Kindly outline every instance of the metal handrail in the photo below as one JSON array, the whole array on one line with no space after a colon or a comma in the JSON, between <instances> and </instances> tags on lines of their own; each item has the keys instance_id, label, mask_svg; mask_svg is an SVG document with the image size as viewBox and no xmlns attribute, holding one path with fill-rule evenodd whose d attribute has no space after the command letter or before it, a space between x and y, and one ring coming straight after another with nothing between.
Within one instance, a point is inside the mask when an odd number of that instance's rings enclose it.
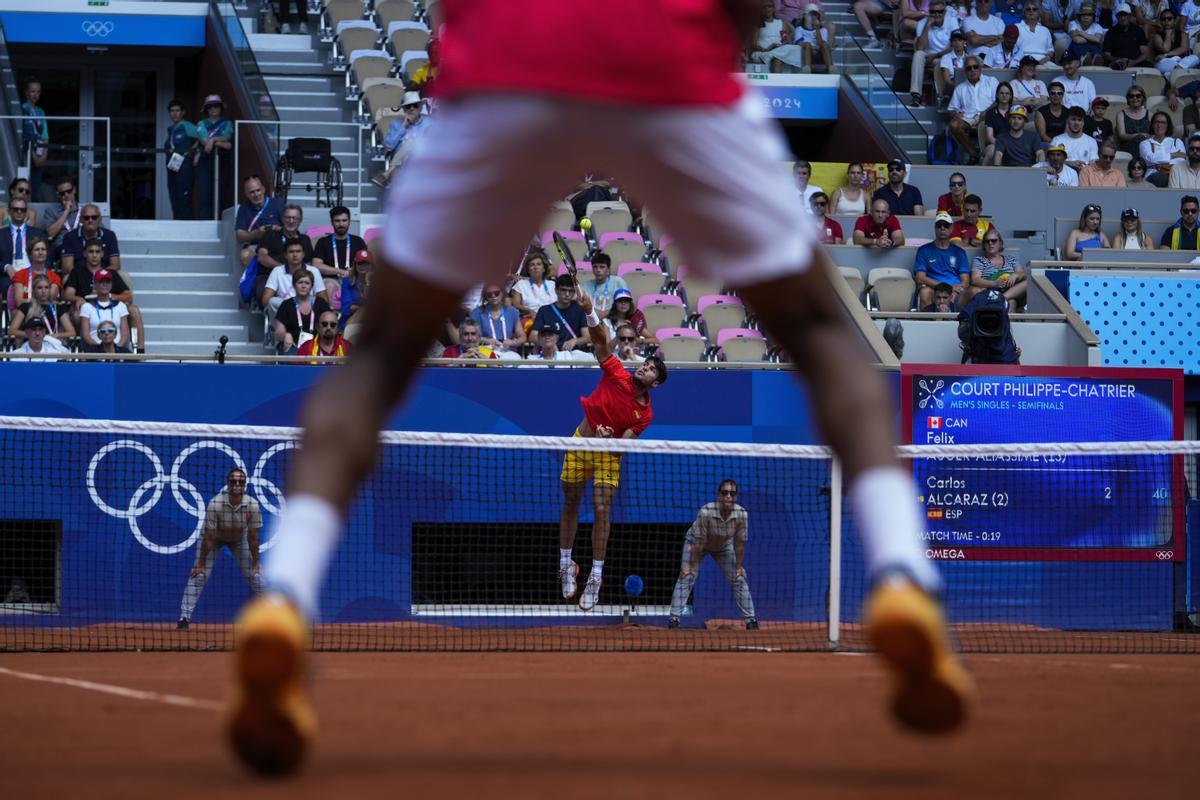
<instances>
[{"instance_id":1,"label":"metal handrail","mask_svg":"<svg viewBox=\"0 0 1200 800\"><path fill-rule=\"evenodd\" d=\"M859 42L852 36L848 35L843 39L861 55L862 61L881 83L897 100L897 105L910 120L914 124L922 131L925 137L925 149L928 149L931 134L922 122L914 115L909 107L905 105L899 95L895 92L887 78L881 72L876 64L865 51ZM844 68L846 62L844 52L840 47L838 51L843 53L842 64ZM887 126L885 121L876 111L876 116ZM904 148L900 147L900 152L905 152ZM854 83L850 79L846 83ZM868 107L873 108L868 102Z\"/></svg>"},{"instance_id":2,"label":"metal handrail","mask_svg":"<svg viewBox=\"0 0 1200 800\"><path fill-rule=\"evenodd\" d=\"M234 77L234 88L244 109L258 122L279 122L279 116L251 46L246 38L234 3L209 0L209 17L220 45L218 49ZM256 130L254 140L262 161L273 169L275 163L271 156L271 144L265 133ZM222 9L229 10L229 14L223 13ZM235 137L235 154L238 149ZM234 41L236 30L238 42Z\"/></svg>"},{"instance_id":3,"label":"metal handrail","mask_svg":"<svg viewBox=\"0 0 1200 800\"><path fill-rule=\"evenodd\" d=\"M45 116L36 118L47 122L56 121L102 122L106 125L105 144L104 148L105 154L104 168L105 172L105 193L103 202L111 202L111 117L105 116ZM10 119L17 120L34 119L35 117L23 114L0 114L0 120ZM88 147L80 145L69 145L63 144L62 148L87 149L95 149L95 145Z\"/></svg>"}]
</instances>

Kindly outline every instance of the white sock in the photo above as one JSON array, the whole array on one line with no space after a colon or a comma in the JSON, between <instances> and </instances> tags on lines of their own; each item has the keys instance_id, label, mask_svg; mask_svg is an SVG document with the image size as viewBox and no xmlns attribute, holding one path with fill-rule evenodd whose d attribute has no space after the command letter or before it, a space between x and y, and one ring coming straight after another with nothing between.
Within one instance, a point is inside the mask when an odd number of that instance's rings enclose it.
<instances>
[{"instance_id":1,"label":"white sock","mask_svg":"<svg viewBox=\"0 0 1200 800\"><path fill-rule=\"evenodd\" d=\"M299 605L310 621L316 621L319 609L319 592L341 528L341 515L327 500L311 495L301 495L289 499L278 522L272 545L266 554L264 567L269 587L283 592Z\"/></svg>"},{"instance_id":2,"label":"white sock","mask_svg":"<svg viewBox=\"0 0 1200 800\"><path fill-rule=\"evenodd\" d=\"M602 577L602 572L604 563L601 559L600 561L593 561L590 574L590 579L599 581Z\"/></svg>"},{"instance_id":3,"label":"white sock","mask_svg":"<svg viewBox=\"0 0 1200 800\"><path fill-rule=\"evenodd\" d=\"M857 477L848 492L863 546L868 574L872 580L888 571L899 570L910 576L923 588L932 593L940 592L942 583L937 569L925 556L921 535L922 521L917 500L917 488L910 474L898 467L881 467L868 470Z\"/></svg>"},{"instance_id":4,"label":"white sock","mask_svg":"<svg viewBox=\"0 0 1200 800\"><path fill-rule=\"evenodd\" d=\"M560 569L565 569L569 568L572 561L572 549L568 548L564 549L560 547Z\"/></svg>"}]
</instances>

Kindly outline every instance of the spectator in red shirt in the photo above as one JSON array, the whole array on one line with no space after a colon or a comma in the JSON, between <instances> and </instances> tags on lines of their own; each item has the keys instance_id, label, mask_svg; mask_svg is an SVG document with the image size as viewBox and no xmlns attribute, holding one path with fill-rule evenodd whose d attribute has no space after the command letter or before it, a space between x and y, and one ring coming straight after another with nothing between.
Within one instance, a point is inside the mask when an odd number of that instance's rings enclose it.
<instances>
[{"instance_id":1,"label":"spectator in red shirt","mask_svg":"<svg viewBox=\"0 0 1200 800\"><path fill-rule=\"evenodd\" d=\"M339 334L339 312L331 310L327 310L322 312L319 318L317 336L307 341L298 348L297 355L304 356L319 356L324 357L347 356L351 353L352 346ZM322 363L314 360L313 365Z\"/></svg>"},{"instance_id":2,"label":"spectator in red shirt","mask_svg":"<svg viewBox=\"0 0 1200 800\"><path fill-rule=\"evenodd\" d=\"M937 212L947 212L953 217L961 217L963 213L963 206L966 195L966 178L962 173L956 172L949 177L949 192L938 196Z\"/></svg>"},{"instance_id":3,"label":"spectator in red shirt","mask_svg":"<svg viewBox=\"0 0 1200 800\"><path fill-rule=\"evenodd\" d=\"M853 235L853 243L860 246L886 249L904 245L905 239L899 221L895 215L891 214L888 202L882 198L872 200L870 213L857 219Z\"/></svg>"},{"instance_id":4,"label":"spectator in red shirt","mask_svg":"<svg viewBox=\"0 0 1200 800\"><path fill-rule=\"evenodd\" d=\"M442 358L456 358L476 360L491 359L496 359L497 355L491 347L481 344L481 334L477 323L469 317L465 317L459 325L459 344L448 347L442 354Z\"/></svg>"},{"instance_id":5,"label":"spectator in red shirt","mask_svg":"<svg viewBox=\"0 0 1200 800\"><path fill-rule=\"evenodd\" d=\"M828 217L827 212L829 201L828 196L822 191L814 194L809 201L819 233L820 241L825 244L844 244L843 228L837 221Z\"/></svg>"},{"instance_id":6,"label":"spectator in red shirt","mask_svg":"<svg viewBox=\"0 0 1200 800\"><path fill-rule=\"evenodd\" d=\"M979 219L982 208L982 199L977 195L972 194L966 196L963 202L963 210L962 219L955 222L952 227L950 236L951 241L963 247L975 247L982 246L982 240L986 233L994 229L993 225L990 221Z\"/></svg>"}]
</instances>

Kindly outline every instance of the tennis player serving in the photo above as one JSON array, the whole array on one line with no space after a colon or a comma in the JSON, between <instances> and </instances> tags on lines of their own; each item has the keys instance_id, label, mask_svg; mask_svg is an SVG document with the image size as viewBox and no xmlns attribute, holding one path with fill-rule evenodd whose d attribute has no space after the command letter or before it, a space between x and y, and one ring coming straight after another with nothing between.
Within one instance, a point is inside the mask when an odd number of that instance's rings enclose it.
<instances>
[{"instance_id":1,"label":"tennis player serving","mask_svg":"<svg viewBox=\"0 0 1200 800\"><path fill-rule=\"evenodd\" d=\"M649 392L666 381L667 369L661 358L651 355L631 375L614 354L604 326L595 311L591 300L575 283L578 301L587 318L589 338L603 374L597 387L589 396L580 400L585 416L574 432L573 437L617 438L632 439L643 433L653 419ZM584 611L592 611L598 600L607 545L611 529L611 508L620 473L620 454L591 451L567 451L560 474L564 500L560 518L560 557L559 576L563 597L568 600L576 596L578 567L571 554L577 531L579 509L586 481L591 478L593 486L592 566L577 606Z\"/></svg>"},{"instance_id":2,"label":"tennis player serving","mask_svg":"<svg viewBox=\"0 0 1200 800\"><path fill-rule=\"evenodd\" d=\"M303 443L291 462L289 491L265 568L271 591L247 606L239 619L228 735L240 759L261 772L287 772L299 766L316 729L303 682L310 623L319 612L319 592L351 500L376 461L379 433L440 328L469 287L500 277L553 200L596 163L621 179L683 247L689 267L737 291L808 381L810 404L822 435L841 461L872 587L864 623L895 683L891 710L904 725L924 733L953 730L964 720L974 687L949 644L940 604L941 576L925 556L916 484L896 458L892 398L833 286L839 278L782 164L792 157L762 98L735 76L742 44L761 24L762 0L606 0L600 13L595 4L557 0L443 0L432 7L440 38L437 90L440 99L438 136L420 138L390 187L380 255L357 349L345 366L324 376L305 399ZM582 31L605 47L602 59L590 47L558 48L553 69L546 69L544 42L575 41Z\"/></svg>"}]
</instances>

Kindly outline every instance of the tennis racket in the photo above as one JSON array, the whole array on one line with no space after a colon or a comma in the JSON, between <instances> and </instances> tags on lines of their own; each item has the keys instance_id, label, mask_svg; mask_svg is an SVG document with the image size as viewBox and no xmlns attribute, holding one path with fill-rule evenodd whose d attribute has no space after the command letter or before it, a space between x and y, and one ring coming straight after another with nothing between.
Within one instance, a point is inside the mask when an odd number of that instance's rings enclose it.
<instances>
[{"instance_id":1,"label":"tennis racket","mask_svg":"<svg viewBox=\"0 0 1200 800\"><path fill-rule=\"evenodd\" d=\"M572 280L577 282L577 271L575 259L569 248L567 241L556 230L553 234L553 240L556 248L568 273Z\"/></svg>"}]
</instances>

